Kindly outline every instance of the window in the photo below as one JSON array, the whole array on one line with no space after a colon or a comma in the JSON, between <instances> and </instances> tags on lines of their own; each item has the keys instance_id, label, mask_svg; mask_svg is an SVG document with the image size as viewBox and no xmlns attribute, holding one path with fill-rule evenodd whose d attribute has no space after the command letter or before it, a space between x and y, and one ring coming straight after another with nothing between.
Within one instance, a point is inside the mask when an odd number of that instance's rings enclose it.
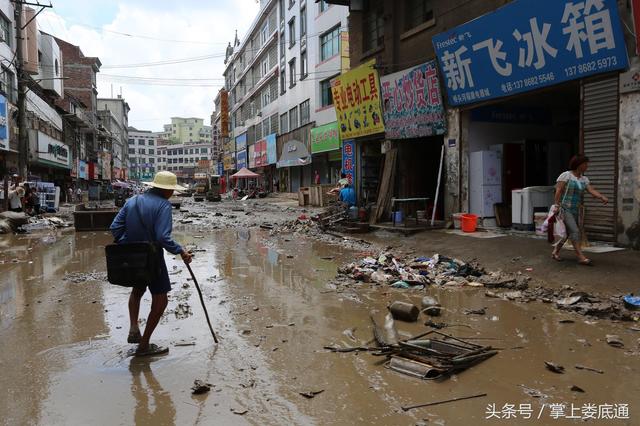
<instances>
[{"instance_id":1,"label":"window","mask_svg":"<svg viewBox=\"0 0 640 426\"><path fill-rule=\"evenodd\" d=\"M148 154L153 155L154 155L154 149L150 148L148 150Z\"/></svg>"},{"instance_id":2,"label":"window","mask_svg":"<svg viewBox=\"0 0 640 426\"><path fill-rule=\"evenodd\" d=\"M153 164L155 163L155 159L151 157L148 159L149 164L150 163Z\"/></svg>"},{"instance_id":3,"label":"window","mask_svg":"<svg viewBox=\"0 0 640 426\"><path fill-rule=\"evenodd\" d=\"M262 105L263 107L271 103L271 96L269 88L267 87L266 89L262 91Z\"/></svg>"},{"instance_id":4,"label":"window","mask_svg":"<svg viewBox=\"0 0 640 426\"><path fill-rule=\"evenodd\" d=\"M262 77L266 75L268 72L269 68L269 64L268 57L264 57L266 58L262 60L261 65L261 75Z\"/></svg>"},{"instance_id":5,"label":"window","mask_svg":"<svg viewBox=\"0 0 640 426\"><path fill-rule=\"evenodd\" d=\"M280 20L282 24L284 22L285 10L285 0L279 0L279 6Z\"/></svg>"},{"instance_id":6,"label":"window","mask_svg":"<svg viewBox=\"0 0 640 426\"><path fill-rule=\"evenodd\" d=\"M285 112L284 114L280 115L280 133L283 134L288 132L288 114Z\"/></svg>"},{"instance_id":7,"label":"window","mask_svg":"<svg viewBox=\"0 0 640 426\"><path fill-rule=\"evenodd\" d=\"M339 52L340 30L340 26L337 26L328 32L320 36L321 61L324 61L338 54Z\"/></svg>"},{"instance_id":8,"label":"window","mask_svg":"<svg viewBox=\"0 0 640 426\"><path fill-rule=\"evenodd\" d=\"M280 73L280 93L283 94L286 92L286 74L285 70L282 70Z\"/></svg>"},{"instance_id":9,"label":"window","mask_svg":"<svg viewBox=\"0 0 640 426\"><path fill-rule=\"evenodd\" d=\"M374 49L383 45L384 41L384 33L383 4L382 0L371 0L367 2L363 15L363 38L364 50L366 51Z\"/></svg>"},{"instance_id":10,"label":"window","mask_svg":"<svg viewBox=\"0 0 640 426\"><path fill-rule=\"evenodd\" d=\"M150 146L154 146L155 145L155 141L151 139L148 141L148 145Z\"/></svg>"},{"instance_id":11,"label":"window","mask_svg":"<svg viewBox=\"0 0 640 426\"><path fill-rule=\"evenodd\" d=\"M129 154L135 154L135 148L129 148Z\"/></svg>"},{"instance_id":12,"label":"window","mask_svg":"<svg viewBox=\"0 0 640 426\"><path fill-rule=\"evenodd\" d=\"M289 48L290 48L295 45L296 38L295 27L295 17L294 15L289 22Z\"/></svg>"},{"instance_id":13,"label":"window","mask_svg":"<svg viewBox=\"0 0 640 426\"><path fill-rule=\"evenodd\" d=\"M296 106L289 111L289 129L290 131L296 129L298 126L298 111Z\"/></svg>"},{"instance_id":14,"label":"window","mask_svg":"<svg viewBox=\"0 0 640 426\"><path fill-rule=\"evenodd\" d=\"M11 23L4 15L0 14L0 37L2 38L1 42L2 41L11 47L11 39L12 41L11 32Z\"/></svg>"},{"instance_id":15,"label":"window","mask_svg":"<svg viewBox=\"0 0 640 426\"><path fill-rule=\"evenodd\" d=\"M145 140L143 139L138 139L138 144L141 145L145 145Z\"/></svg>"},{"instance_id":16,"label":"window","mask_svg":"<svg viewBox=\"0 0 640 426\"><path fill-rule=\"evenodd\" d=\"M322 13L326 11L329 7L329 6L325 0L320 0L319 9L320 13Z\"/></svg>"},{"instance_id":17,"label":"window","mask_svg":"<svg viewBox=\"0 0 640 426\"><path fill-rule=\"evenodd\" d=\"M405 31L407 31L433 19L432 0L405 0Z\"/></svg>"},{"instance_id":18,"label":"window","mask_svg":"<svg viewBox=\"0 0 640 426\"><path fill-rule=\"evenodd\" d=\"M146 152L144 148L139 148L138 153L141 154L146 154Z\"/></svg>"},{"instance_id":19,"label":"window","mask_svg":"<svg viewBox=\"0 0 640 426\"><path fill-rule=\"evenodd\" d=\"M296 58L293 58L289 63L289 77L290 81L289 85L290 89L296 85Z\"/></svg>"},{"instance_id":20,"label":"window","mask_svg":"<svg viewBox=\"0 0 640 426\"><path fill-rule=\"evenodd\" d=\"M333 99L331 87L331 79L335 77L331 77L331 78L324 80L320 82L321 100L321 106L324 107L331 105L333 105Z\"/></svg>"},{"instance_id":21,"label":"window","mask_svg":"<svg viewBox=\"0 0 640 426\"><path fill-rule=\"evenodd\" d=\"M308 67L307 52L305 51L301 53L301 64L300 68L301 73L300 80L302 80L308 76Z\"/></svg>"},{"instance_id":22,"label":"window","mask_svg":"<svg viewBox=\"0 0 640 426\"><path fill-rule=\"evenodd\" d=\"M14 74L7 68L3 67L1 68L0 85L0 92L4 93L5 95L10 101L15 102L17 94L14 88Z\"/></svg>"},{"instance_id":23,"label":"window","mask_svg":"<svg viewBox=\"0 0 640 426\"><path fill-rule=\"evenodd\" d=\"M269 33L268 22L265 22L260 32L260 46L263 46L267 41Z\"/></svg>"},{"instance_id":24,"label":"window","mask_svg":"<svg viewBox=\"0 0 640 426\"><path fill-rule=\"evenodd\" d=\"M300 124L301 126L309 123L310 121L310 101L309 99L300 104Z\"/></svg>"},{"instance_id":25,"label":"window","mask_svg":"<svg viewBox=\"0 0 640 426\"><path fill-rule=\"evenodd\" d=\"M134 139L128 139L128 143L129 145L133 145L134 143Z\"/></svg>"},{"instance_id":26,"label":"window","mask_svg":"<svg viewBox=\"0 0 640 426\"><path fill-rule=\"evenodd\" d=\"M300 13L300 37L301 41L305 36L307 31L306 9L306 6L301 8Z\"/></svg>"}]
</instances>

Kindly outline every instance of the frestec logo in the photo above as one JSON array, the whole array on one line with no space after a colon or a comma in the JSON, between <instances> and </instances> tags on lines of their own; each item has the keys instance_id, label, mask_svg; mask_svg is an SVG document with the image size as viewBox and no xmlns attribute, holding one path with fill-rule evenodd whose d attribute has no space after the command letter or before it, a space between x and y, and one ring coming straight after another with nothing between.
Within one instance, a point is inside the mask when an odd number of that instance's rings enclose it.
<instances>
[{"instance_id":1,"label":"frestec logo","mask_svg":"<svg viewBox=\"0 0 640 426\"><path fill-rule=\"evenodd\" d=\"M68 151L64 146L58 145L48 144L48 153L52 155L57 158L64 159L64 160L68 159Z\"/></svg>"}]
</instances>

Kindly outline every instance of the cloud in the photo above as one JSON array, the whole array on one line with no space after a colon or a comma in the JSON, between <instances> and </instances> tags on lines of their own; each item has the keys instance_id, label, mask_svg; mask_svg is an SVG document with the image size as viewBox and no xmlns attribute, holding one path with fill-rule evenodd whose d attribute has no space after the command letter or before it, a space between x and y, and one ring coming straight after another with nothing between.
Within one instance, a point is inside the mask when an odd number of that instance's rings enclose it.
<instances>
[{"instance_id":1,"label":"cloud","mask_svg":"<svg viewBox=\"0 0 640 426\"><path fill-rule=\"evenodd\" d=\"M157 131L174 116L192 116L204 118L207 124L213 108L213 100L223 83L224 54L227 43L233 40L235 29L241 38L248 30L259 8L255 0L158 2L148 0L91 2L84 0L59 0L64 6L43 12L37 19L41 30L51 33L73 44L79 45L85 55L99 57L104 67L98 75L98 97L116 96L121 91L131 108L129 123L137 128ZM114 65L135 64L196 57L206 55L219 56L211 59L170 65L121 68L108 68ZM159 85L157 81L149 80L142 84L135 84L130 77L141 77L149 79L184 79L170 83L184 85L208 85L214 87L174 87ZM153 39L192 41L188 43L162 41ZM85 7L89 2L94 6L90 10ZM126 33L134 36L126 36L116 33ZM128 77L117 78L112 75Z\"/></svg>"}]
</instances>

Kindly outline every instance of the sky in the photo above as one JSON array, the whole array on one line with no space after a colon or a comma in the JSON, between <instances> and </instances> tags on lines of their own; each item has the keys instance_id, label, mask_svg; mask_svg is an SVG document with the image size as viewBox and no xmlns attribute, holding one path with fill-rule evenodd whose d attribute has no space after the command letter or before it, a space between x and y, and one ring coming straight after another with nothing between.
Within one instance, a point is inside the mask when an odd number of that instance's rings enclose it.
<instances>
[{"instance_id":1,"label":"sky","mask_svg":"<svg viewBox=\"0 0 640 426\"><path fill-rule=\"evenodd\" d=\"M116 97L121 92L130 107L129 124L141 130L161 131L163 124L170 123L171 116L200 117L208 124L214 107L213 100L223 84L224 54L228 42L233 42L236 29L241 42L259 10L259 4L254 0L51 0L53 7L42 12L38 17L39 29L79 46L86 56L98 56L103 65L98 76L98 97ZM152 63L188 59L178 64L148 65Z\"/></svg>"}]
</instances>

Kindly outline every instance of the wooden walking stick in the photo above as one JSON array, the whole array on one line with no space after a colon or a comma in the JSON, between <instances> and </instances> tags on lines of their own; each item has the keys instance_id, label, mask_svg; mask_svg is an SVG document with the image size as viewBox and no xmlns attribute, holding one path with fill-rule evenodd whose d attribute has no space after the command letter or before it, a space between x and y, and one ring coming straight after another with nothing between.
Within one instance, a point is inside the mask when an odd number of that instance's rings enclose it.
<instances>
[{"instance_id":1,"label":"wooden walking stick","mask_svg":"<svg viewBox=\"0 0 640 426\"><path fill-rule=\"evenodd\" d=\"M217 345L218 342L217 337L212 327L207 310L205 304L201 290L199 286L196 278L189 264L185 263L190 273L193 280L199 296L205 315L208 325L214 340Z\"/></svg>"}]
</instances>

